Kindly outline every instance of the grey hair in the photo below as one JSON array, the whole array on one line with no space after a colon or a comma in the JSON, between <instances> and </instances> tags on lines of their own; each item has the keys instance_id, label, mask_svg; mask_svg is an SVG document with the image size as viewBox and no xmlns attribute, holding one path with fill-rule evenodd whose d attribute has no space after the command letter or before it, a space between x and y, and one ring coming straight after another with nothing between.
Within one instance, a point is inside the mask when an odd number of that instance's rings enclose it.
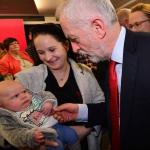
<instances>
[{"instance_id":1,"label":"grey hair","mask_svg":"<svg viewBox=\"0 0 150 150\"><path fill-rule=\"evenodd\" d=\"M65 1L62 5L61 3L61 8L59 7L58 6L59 14L57 10L57 18L61 17L61 15L63 15L69 19L72 23L80 23L80 21L85 23L85 21L90 19L92 17L96 17L101 16L105 22L109 25L111 25L117 21L117 17L115 9L110 1L111 0L65 0Z\"/></svg>"}]
</instances>

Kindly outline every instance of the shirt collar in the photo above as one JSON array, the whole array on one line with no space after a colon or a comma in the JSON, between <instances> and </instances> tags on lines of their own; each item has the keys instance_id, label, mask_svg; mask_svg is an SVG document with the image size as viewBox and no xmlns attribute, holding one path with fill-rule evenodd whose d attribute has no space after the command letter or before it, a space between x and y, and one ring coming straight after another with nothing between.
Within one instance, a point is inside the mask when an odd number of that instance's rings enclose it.
<instances>
[{"instance_id":1,"label":"shirt collar","mask_svg":"<svg viewBox=\"0 0 150 150\"><path fill-rule=\"evenodd\" d=\"M126 29L123 27L121 27L121 30L118 38L112 53L111 60L115 60L114 61L119 63L122 64L123 62L123 55L124 43L125 39Z\"/></svg>"}]
</instances>

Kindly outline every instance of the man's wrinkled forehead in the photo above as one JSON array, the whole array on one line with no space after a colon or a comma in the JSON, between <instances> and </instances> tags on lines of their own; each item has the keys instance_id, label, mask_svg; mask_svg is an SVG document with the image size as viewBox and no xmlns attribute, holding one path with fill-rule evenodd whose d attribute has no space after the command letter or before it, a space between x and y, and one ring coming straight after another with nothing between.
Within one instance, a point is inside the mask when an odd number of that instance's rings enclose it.
<instances>
[{"instance_id":1,"label":"man's wrinkled forehead","mask_svg":"<svg viewBox=\"0 0 150 150\"><path fill-rule=\"evenodd\" d=\"M72 31L74 26L73 26L71 21L69 21L67 17L63 15L60 17L60 24L64 32L67 32L64 34L70 34L71 30Z\"/></svg>"}]
</instances>

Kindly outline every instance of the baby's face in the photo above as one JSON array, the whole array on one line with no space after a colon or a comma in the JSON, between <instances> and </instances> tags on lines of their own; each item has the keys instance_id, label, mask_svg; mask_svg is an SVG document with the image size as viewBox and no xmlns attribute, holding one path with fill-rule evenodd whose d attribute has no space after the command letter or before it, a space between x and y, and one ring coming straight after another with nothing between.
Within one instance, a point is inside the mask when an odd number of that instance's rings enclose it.
<instances>
[{"instance_id":1,"label":"baby's face","mask_svg":"<svg viewBox=\"0 0 150 150\"><path fill-rule=\"evenodd\" d=\"M30 104L32 99L32 95L19 83L15 82L13 84L4 90L7 91L3 94L2 99L2 108L4 108L15 112L24 111Z\"/></svg>"}]
</instances>

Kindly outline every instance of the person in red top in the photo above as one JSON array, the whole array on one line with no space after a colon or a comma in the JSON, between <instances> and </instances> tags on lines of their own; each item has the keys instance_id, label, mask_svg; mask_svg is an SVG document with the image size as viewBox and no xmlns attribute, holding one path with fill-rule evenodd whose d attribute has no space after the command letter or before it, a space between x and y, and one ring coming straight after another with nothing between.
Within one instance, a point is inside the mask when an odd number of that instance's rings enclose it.
<instances>
[{"instance_id":1,"label":"person in red top","mask_svg":"<svg viewBox=\"0 0 150 150\"><path fill-rule=\"evenodd\" d=\"M6 38L3 43L4 43L4 46L7 51L7 53L0 61L0 73L3 77L4 75L4 79L13 79L14 74L22 70L29 68L33 66L33 61L26 52L22 51L20 51L20 47L18 42L17 39L10 37L8 38Z\"/></svg>"}]
</instances>

